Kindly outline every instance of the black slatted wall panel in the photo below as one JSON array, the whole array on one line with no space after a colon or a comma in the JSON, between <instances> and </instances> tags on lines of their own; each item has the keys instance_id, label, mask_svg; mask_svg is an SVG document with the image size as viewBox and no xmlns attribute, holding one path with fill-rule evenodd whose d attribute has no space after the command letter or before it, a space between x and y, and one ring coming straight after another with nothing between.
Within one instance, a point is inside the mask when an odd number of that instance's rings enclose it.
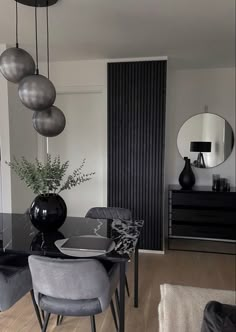
<instances>
[{"instance_id":1,"label":"black slatted wall panel","mask_svg":"<svg viewBox=\"0 0 236 332\"><path fill-rule=\"evenodd\" d=\"M162 249L162 228L163 172L165 119L166 61L143 61L137 62L108 63L108 206L122 207L131 209L134 218L145 220L145 226L141 235L140 247L145 249L156 250Z\"/></svg>"}]
</instances>

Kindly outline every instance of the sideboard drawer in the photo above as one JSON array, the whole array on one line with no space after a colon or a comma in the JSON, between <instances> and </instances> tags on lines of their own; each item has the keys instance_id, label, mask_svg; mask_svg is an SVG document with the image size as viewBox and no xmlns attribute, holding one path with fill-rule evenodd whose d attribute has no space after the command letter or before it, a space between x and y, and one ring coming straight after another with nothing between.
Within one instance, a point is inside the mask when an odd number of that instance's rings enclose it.
<instances>
[{"instance_id":1,"label":"sideboard drawer","mask_svg":"<svg viewBox=\"0 0 236 332\"><path fill-rule=\"evenodd\" d=\"M236 211L228 210L213 210L201 209L197 210L195 207L195 209L173 208L172 211L172 222L174 221L186 223L196 223L213 224L232 225L236 225Z\"/></svg>"},{"instance_id":2,"label":"sideboard drawer","mask_svg":"<svg viewBox=\"0 0 236 332\"><path fill-rule=\"evenodd\" d=\"M206 208L211 209L209 208L220 209L224 208L231 209L236 209L236 193L224 192L172 192L172 205L173 207L178 206L183 206L191 208L191 207Z\"/></svg>"},{"instance_id":3,"label":"sideboard drawer","mask_svg":"<svg viewBox=\"0 0 236 332\"><path fill-rule=\"evenodd\" d=\"M196 225L177 225L173 224L172 227L171 235L173 236L192 237L197 238L218 239L232 240L236 240L236 227L228 227L216 226L213 228L206 225L199 227Z\"/></svg>"}]
</instances>

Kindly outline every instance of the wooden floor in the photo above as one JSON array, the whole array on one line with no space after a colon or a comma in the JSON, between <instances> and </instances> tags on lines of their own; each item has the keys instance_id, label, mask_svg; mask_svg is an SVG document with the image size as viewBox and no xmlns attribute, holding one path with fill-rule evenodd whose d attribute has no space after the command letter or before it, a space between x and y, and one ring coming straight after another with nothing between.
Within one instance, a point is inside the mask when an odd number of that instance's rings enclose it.
<instances>
[{"instance_id":1,"label":"wooden floor","mask_svg":"<svg viewBox=\"0 0 236 332\"><path fill-rule=\"evenodd\" d=\"M160 297L159 285L163 283L168 283L211 288L226 289L235 290L236 276L236 261L235 256L197 253L177 252L172 251L164 255L150 254L140 254L140 306L137 310L133 306L133 298L127 299L126 312L126 332L158 332L158 317L157 310ZM40 331L29 296L27 295L12 308L6 312L0 314L0 332L35 332ZM48 330L50 332L90 332L90 323L89 318L76 318L66 317L61 326L55 327L55 316L52 316ZM105 313L97 316L96 320L98 332L116 332L109 308ZM131 288L133 283L132 266L130 266L128 277Z\"/></svg>"}]
</instances>

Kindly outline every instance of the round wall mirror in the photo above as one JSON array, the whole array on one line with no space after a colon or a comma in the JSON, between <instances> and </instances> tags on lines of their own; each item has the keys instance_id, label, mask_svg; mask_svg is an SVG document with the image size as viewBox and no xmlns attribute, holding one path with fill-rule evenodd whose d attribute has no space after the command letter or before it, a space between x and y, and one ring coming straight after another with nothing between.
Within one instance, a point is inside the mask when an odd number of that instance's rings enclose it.
<instances>
[{"instance_id":1,"label":"round wall mirror","mask_svg":"<svg viewBox=\"0 0 236 332\"><path fill-rule=\"evenodd\" d=\"M209 168L214 167L224 162L230 155L233 149L234 143L234 134L230 125L226 120L219 116L211 113L203 113L194 116L187 120L182 126L179 131L177 139L177 144L179 152L182 158L187 157L191 160L192 165L199 168Z\"/></svg>"}]
</instances>

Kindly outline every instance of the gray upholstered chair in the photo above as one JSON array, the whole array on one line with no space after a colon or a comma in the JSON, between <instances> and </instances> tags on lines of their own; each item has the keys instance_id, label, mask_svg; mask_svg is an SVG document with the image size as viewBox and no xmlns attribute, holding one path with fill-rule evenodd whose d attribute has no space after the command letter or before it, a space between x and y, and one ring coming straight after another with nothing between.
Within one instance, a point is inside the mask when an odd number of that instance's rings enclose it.
<instances>
[{"instance_id":1,"label":"gray upholstered chair","mask_svg":"<svg viewBox=\"0 0 236 332\"><path fill-rule=\"evenodd\" d=\"M0 257L0 311L5 311L11 307L19 300L29 292L31 292L32 299L36 313L40 326L42 326L42 324L38 308L35 302L33 294L31 277L28 265L28 257L20 257L16 255L1 254Z\"/></svg>"},{"instance_id":2,"label":"gray upholstered chair","mask_svg":"<svg viewBox=\"0 0 236 332\"><path fill-rule=\"evenodd\" d=\"M111 306L113 317L115 317L116 329L117 325L112 297L119 281L119 265L115 264L108 273L99 260L91 259L85 259L81 260L75 259L65 259L51 258L39 256L29 256L29 265L32 278L35 300L38 305L45 314L44 326L41 331L46 332L50 314L55 314L61 316L90 316L92 332L96 332L95 315L100 313L107 309L110 304Z\"/></svg>"},{"instance_id":3,"label":"gray upholstered chair","mask_svg":"<svg viewBox=\"0 0 236 332\"><path fill-rule=\"evenodd\" d=\"M116 207L93 207L87 212L85 217L87 218L96 219L112 219L131 220L132 218L132 214L130 210L128 209ZM127 279L127 276L125 279L126 286L126 290L129 297L130 296L129 287Z\"/></svg>"}]
</instances>

